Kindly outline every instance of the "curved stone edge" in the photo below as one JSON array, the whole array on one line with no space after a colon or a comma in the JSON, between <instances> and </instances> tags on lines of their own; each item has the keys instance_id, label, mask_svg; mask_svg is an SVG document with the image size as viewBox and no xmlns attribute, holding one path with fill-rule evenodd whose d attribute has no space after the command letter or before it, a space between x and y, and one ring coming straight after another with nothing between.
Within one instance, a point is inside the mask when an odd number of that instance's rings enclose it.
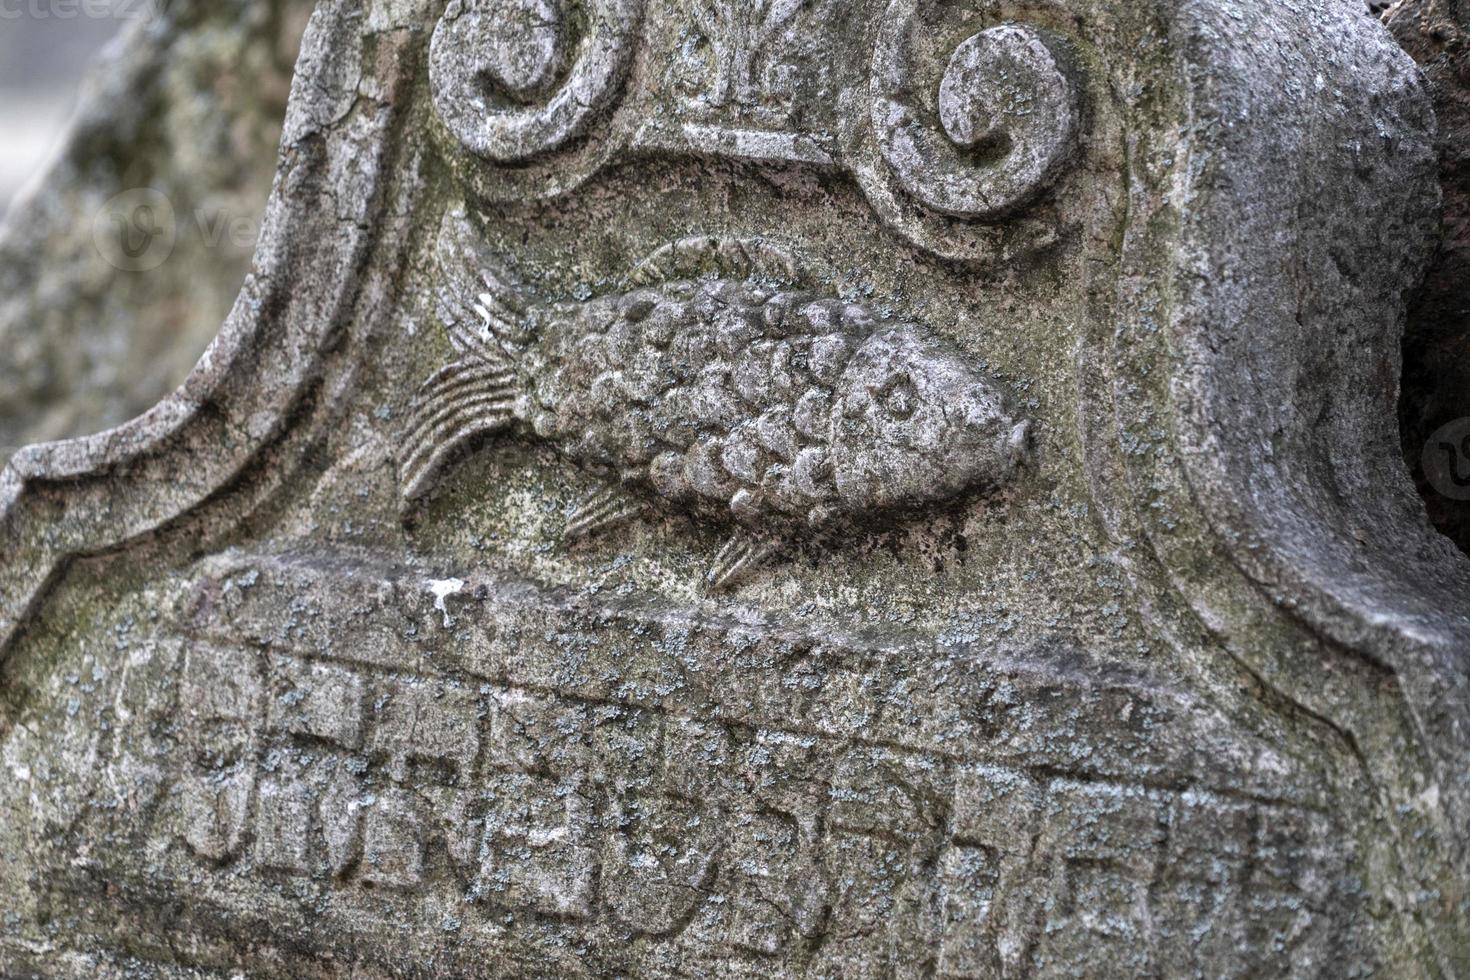
<instances>
[{"instance_id":1,"label":"curved stone edge","mask_svg":"<svg viewBox=\"0 0 1470 980\"><path fill-rule=\"evenodd\" d=\"M1416 744L1409 750L1378 731L1394 724L1354 702L1333 704L1310 657L1279 667L1273 651L1242 651L1270 686L1338 728L1361 756L1401 846L1407 878L1423 890L1401 904L1426 921L1440 966L1453 973L1465 963L1467 836L1462 819L1470 789L1470 563L1431 528L1402 462L1396 420L1405 304L1431 254L1438 210L1434 118L1418 72L1378 24L1350 4L1257 5L1197 0L1180 4L1174 40L1187 95L1188 153L1171 191L1179 223L1167 332L1168 396L1179 468L1216 545L1274 606L1337 649L1365 662L1370 676L1386 676Z\"/></svg>"},{"instance_id":2,"label":"curved stone edge","mask_svg":"<svg viewBox=\"0 0 1470 980\"><path fill-rule=\"evenodd\" d=\"M159 529L200 505L241 473L286 429L294 405L308 388L357 290L359 266L374 238L372 214L385 180L382 158L396 77L378 79L364 126L343 126L366 89L359 48L367 14L362 0L322 0L307 27L286 124L281 161L250 276L221 332L179 390L138 419L96 436L29 447L14 455L0 480L0 661L46 588L70 560L116 548ZM327 140L328 129L348 130Z\"/></svg>"}]
</instances>

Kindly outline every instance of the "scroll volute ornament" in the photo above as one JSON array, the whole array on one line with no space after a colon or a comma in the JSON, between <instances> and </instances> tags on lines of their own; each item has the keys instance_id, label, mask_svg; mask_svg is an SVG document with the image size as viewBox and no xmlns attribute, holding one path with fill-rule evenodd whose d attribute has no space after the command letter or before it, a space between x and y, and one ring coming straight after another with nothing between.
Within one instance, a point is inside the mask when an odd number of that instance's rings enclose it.
<instances>
[{"instance_id":1,"label":"scroll volute ornament","mask_svg":"<svg viewBox=\"0 0 1470 980\"><path fill-rule=\"evenodd\" d=\"M435 30L430 49L430 84L436 112L460 144L477 156L495 164L519 164L556 151L585 133L594 118L614 100L626 76L642 17L642 0L453 0Z\"/></svg>"},{"instance_id":2,"label":"scroll volute ornament","mask_svg":"<svg viewBox=\"0 0 1470 980\"><path fill-rule=\"evenodd\" d=\"M891 5L876 49L873 70L872 121L881 153L902 190L933 211L960 218L983 220L1001 218L1030 202L1058 176L1073 157L1081 130L1082 102L1080 87L1064 39L1029 25L1008 24L992 27L963 40L953 51L937 87L923 65L938 52L930 50L943 39L933 35L916 0L897 0Z\"/></svg>"}]
</instances>

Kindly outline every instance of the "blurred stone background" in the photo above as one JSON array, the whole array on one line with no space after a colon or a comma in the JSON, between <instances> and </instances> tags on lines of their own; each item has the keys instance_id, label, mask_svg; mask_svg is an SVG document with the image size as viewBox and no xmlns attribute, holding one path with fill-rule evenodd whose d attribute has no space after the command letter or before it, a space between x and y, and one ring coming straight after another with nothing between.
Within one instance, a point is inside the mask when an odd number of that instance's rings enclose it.
<instances>
[{"instance_id":1,"label":"blurred stone background","mask_svg":"<svg viewBox=\"0 0 1470 980\"><path fill-rule=\"evenodd\" d=\"M7 0L0 4L0 135L0 198L9 204L0 232L0 464L23 445L101 432L144 413L180 383L221 327L249 268L278 153L281 129L299 42L314 3L309 0L113 0L112 16L96 16L99 0Z\"/></svg>"},{"instance_id":2,"label":"blurred stone background","mask_svg":"<svg viewBox=\"0 0 1470 980\"><path fill-rule=\"evenodd\" d=\"M77 97L86 68L107 41L116 36L127 23L126 12L113 3L107 16L50 16L45 7L36 8L44 14L36 17L24 4L12 4L0 18L0 133L6 134L0 142L0 217L26 183L36 179L57 150ZM88 9L101 10L100 3Z\"/></svg>"}]
</instances>

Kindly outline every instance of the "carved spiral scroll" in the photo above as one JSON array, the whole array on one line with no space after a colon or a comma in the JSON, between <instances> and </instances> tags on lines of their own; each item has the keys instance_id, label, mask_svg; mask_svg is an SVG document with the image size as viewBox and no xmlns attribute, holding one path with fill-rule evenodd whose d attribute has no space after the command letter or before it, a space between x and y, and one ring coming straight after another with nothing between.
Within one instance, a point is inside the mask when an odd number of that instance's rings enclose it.
<instances>
[{"instance_id":1,"label":"carved spiral scroll","mask_svg":"<svg viewBox=\"0 0 1470 980\"><path fill-rule=\"evenodd\" d=\"M497 164L520 164L558 149L585 133L594 118L608 107L620 89L636 46L635 37L641 22L643 0L453 0L435 31L430 48L430 82L435 110L456 139L473 154Z\"/></svg>"},{"instance_id":2,"label":"carved spiral scroll","mask_svg":"<svg viewBox=\"0 0 1470 980\"><path fill-rule=\"evenodd\" d=\"M1074 152L1081 123L1081 95L1060 39L1029 26L1005 23L969 37L953 51L936 91L922 65L926 60L913 0L894 0L875 58L872 118L881 154L902 188L932 211L963 218L985 219L1003 216L1030 200L1059 174Z\"/></svg>"}]
</instances>

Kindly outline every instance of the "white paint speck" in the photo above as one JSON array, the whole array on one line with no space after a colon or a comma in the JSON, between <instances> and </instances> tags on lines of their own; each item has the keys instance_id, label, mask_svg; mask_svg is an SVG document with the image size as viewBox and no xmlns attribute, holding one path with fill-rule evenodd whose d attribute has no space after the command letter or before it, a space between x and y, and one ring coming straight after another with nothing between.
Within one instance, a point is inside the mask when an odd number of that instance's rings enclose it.
<instances>
[{"instance_id":1,"label":"white paint speck","mask_svg":"<svg viewBox=\"0 0 1470 980\"><path fill-rule=\"evenodd\" d=\"M442 580L432 580L427 583L429 591L435 596L435 609L441 612L443 616L443 624L446 629L452 627L454 621L447 608L446 601L449 596L459 594L464 588L466 584L463 580L456 578Z\"/></svg>"}]
</instances>

